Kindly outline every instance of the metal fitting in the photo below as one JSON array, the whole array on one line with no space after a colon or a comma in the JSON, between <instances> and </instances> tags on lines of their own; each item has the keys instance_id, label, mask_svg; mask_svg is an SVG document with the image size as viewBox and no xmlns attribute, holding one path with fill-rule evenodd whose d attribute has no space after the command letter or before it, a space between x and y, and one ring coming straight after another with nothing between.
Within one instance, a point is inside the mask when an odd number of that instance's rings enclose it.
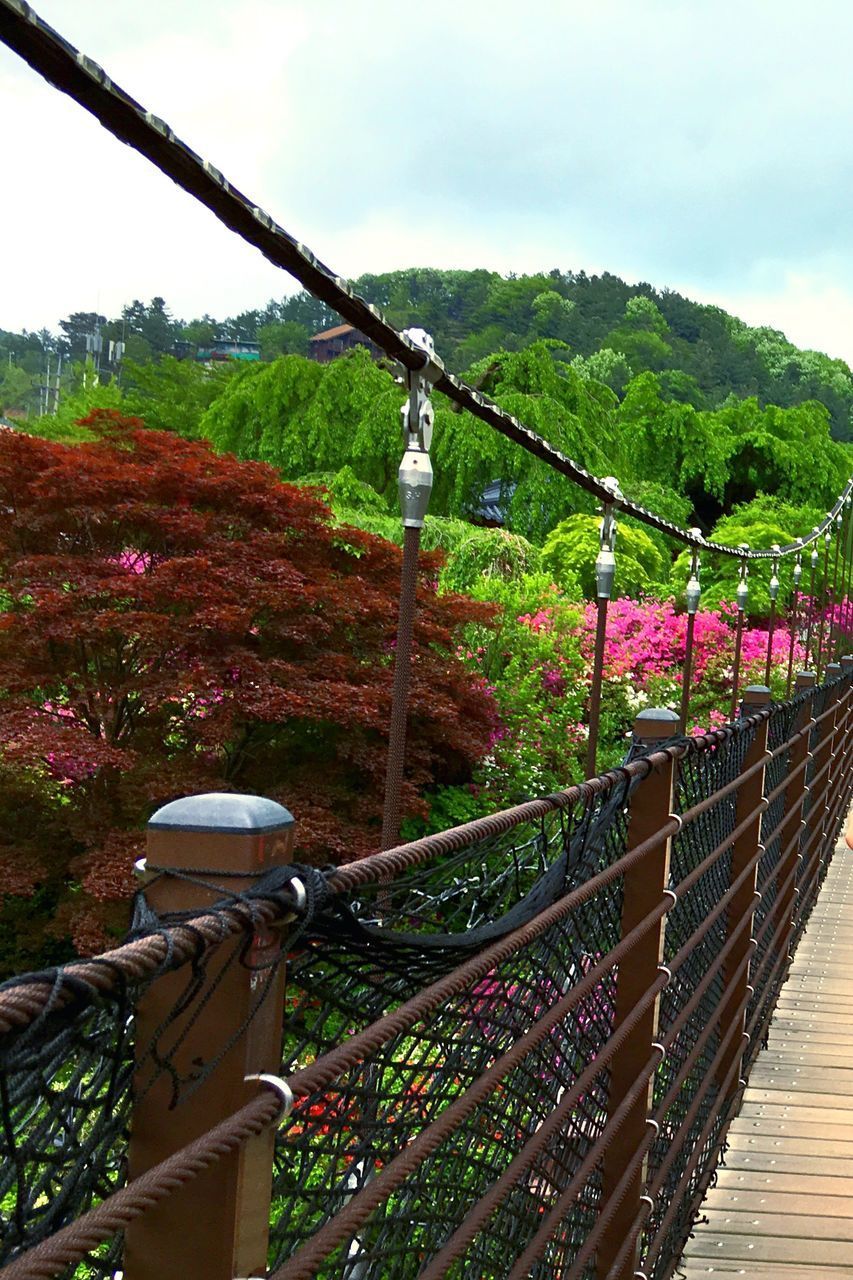
<instances>
[{"instance_id":1,"label":"metal fitting","mask_svg":"<svg viewBox=\"0 0 853 1280\"><path fill-rule=\"evenodd\" d=\"M771 602L775 602L778 597L780 586L780 581L778 576L779 558L780 546L774 543L771 549L774 553L774 557L772 563L772 572L768 587Z\"/></svg>"},{"instance_id":2,"label":"metal fitting","mask_svg":"<svg viewBox=\"0 0 853 1280\"><path fill-rule=\"evenodd\" d=\"M802 538L797 538L796 541L799 546L796 556L796 560L793 572L793 585L796 590L799 586L802 575Z\"/></svg>"},{"instance_id":3,"label":"metal fitting","mask_svg":"<svg viewBox=\"0 0 853 1280\"><path fill-rule=\"evenodd\" d=\"M281 1102L280 1118L284 1118L289 1115L292 1110L295 1101L293 1093L286 1081L279 1077L269 1073L254 1073L244 1076L244 1082L256 1081L271 1088L279 1095Z\"/></svg>"},{"instance_id":4,"label":"metal fitting","mask_svg":"<svg viewBox=\"0 0 853 1280\"><path fill-rule=\"evenodd\" d=\"M430 335L420 329L409 329L403 333L413 345L423 350L426 358L424 369L413 371L403 369L403 380L408 389L408 400L401 410L405 451L398 472L398 492L404 527L422 528L428 507L433 483L433 470L429 455L434 425L434 411L430 400L431 376L436 374L434 346Z\"/></svg>"},{"instance_id":5,"label":"metal fitting","mask_svg":"<svg viewBox=\"0 0 853 1280\"><path fill-rule=\"evenodd\" d=\"M700 575L701 571L700 553L698 547L693 547L691 555L691 563L690 576L685 591L686 605L688 614L695 614L698 610L701 593ZM700 528L693 527L688 531L696 537L702 537Z\"/></svg>"},{"instance_id":6,"label":"metal fitting","mask_svg":"<svg viewBox=\"0 0 853 1280\"><path fill-rule=\"evenodd\" d=\"M816 545L814 544L811 555L811 568L816 570L819 560L819 553ZM818 526L814 526L812 532L816 539L819 535L820 531Z\"/></svg>"},{"instance_id":7,"label":"metal fitting","mask_svg":"<svg viewBox=\"0 0 853 1280\"><path fill-rule=\"evenodd\" d=\"M600 530L600 548L595 564L596 588L597 598L608 600L612 598L616 564L614 551L617 525L615 518L615 508L618 502L623 497L617 481L612 477L606 477L603 483L613 492L614 501L604 504Z\"/></svg>"},{"instance_id":8,"label":"metal fitting","mask_svg":"<svg viewBox=\"0 0 853 1280\"><path fill-rule=\"evenodd\" d=\"M737 590L735 593L735 601L739 614L744 612L749 601L749 562L746 560L741 560L740 565L740 575L738 579ZM748 550L746 542L740 544L742 551Z\"/></svg>"}]
</instances>

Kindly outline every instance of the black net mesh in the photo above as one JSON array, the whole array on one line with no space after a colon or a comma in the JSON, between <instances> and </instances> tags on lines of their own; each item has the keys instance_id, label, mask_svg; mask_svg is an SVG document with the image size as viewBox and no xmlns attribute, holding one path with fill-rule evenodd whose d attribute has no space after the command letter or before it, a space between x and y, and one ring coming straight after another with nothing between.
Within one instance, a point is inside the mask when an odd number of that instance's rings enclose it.
<instances>
[{"instance_id":1,"label":"black net mesh","mask_svg":"<svg viewBox=\"0 0 853 1280\"><path fill-rule=\"evenodd\" d=\"M802 697L776 708L768 726L768 749L774 756L766 765L764 792L771 799L761 821L760 836L764 851L758 863L756 882L759 897L755 907L752 931L756 944L750 966L750 981L754 989L747 1004L746 1026L755 1029L745 1052L745 1065L750 1066L762 1046L768 1017L786 973L783 955L789 952L789 940L785 932L779 937L778 897L785 835L789 840L792 832L783 826L786 802L785 782L790 772L791 756L790 739L795 730Z\"/></svg>"},{"instance_id":2,"label":"black net mesh","mask_svg":"<svg viewBox=\"0 0 853 1280\"><path fill-rule=\"evenodd\" d=\"M0 1141L0 1204L2 1208L1 1263L25 1246L32 1246L75 1219L124 1184L132 1070L132 1007L137 991L121 990L116 998L92 1002L87 998L40 1019L24 1030L0 1038L0 1114L3 1120ZM71 1267L67 1274L93 1278L112 1276L121 1256L119 1240L103 1246L76 1270Z\"/></svg>"},{"instance_id":3,"label":"black net mesh","mask_svg":"<svg viewBox=\"0 0 853 1280\"><path fill-rule=\"evenodd\" d=\"M457 1103L466 1113L393 1191L317 1266L317 1276L415 1276L452 1234L569 1093L581 1072L601 1052L613 1029L613 975L608 966L586 995L543 1035L536 1029L619 941L622 880L616 879L483 973L480 978L384 1044L328 1089L301 1099L277 1146L272 1258L276 1266L291 1258L319 1228L395 1163ZM625 848L627 783L620 783L613 793L479 845L346 904L360 920L358 934L346 920L330 931L323 927L291 963L284 1071L312 1061L504 936L620 857ZM608 1071L594 1077L532 1161L447 1274L498 1278L532 1238L559 1194L569 1185L605 1125ZM532 1274L557 1277L593 1225L599 1187L596 1173L587 1178ZM508 1070L501 1070L500 1061L528 1033L535 1041ZM469 1107L466 1095L498 1063L495 1082ZM516 896L533 871L541 877L520 904ZM486 886L485 908L475 889L478 876ZM505 912L495 920L494 902ZM458 900L448 886L460 885Z\"/></svg>"},{"instance_id":4,"label":"black net mesh","mask_svg":"<svg viewBox=\"0 0 853 1280\"><path fill-rule=\"evenodd\" d=\"M686 960L677 968L660 1001L660 1037L668 1049L654 1081L653 1112L660 1129L649 1156L649 1183L660 1183L646 1233L647 1241L658 1232L664 1212L677 1200L684 1206L668 1231L672 1241L681 1240L691 1219L694 1184L708 1164L704 1155L697 1160L697 1141L718 1101L719 1089L712 1078L697 1109L696 1102L721 1043L714 1017L723 994L724 974L719 968L690 1013L684 1013L698 988L712 971L727 934L727 912L723 912L708 926L709 912L730 887L731 849L719 850L737 826L737 792L731 792L710 805L673 838L669 884L679 898L667 918L664 942L664 963L670 965L684 946L691 946ZM739 776L755 732L738 726L729 738L711 749L686 756L676 773L675 812L681 815ZM704 1143L710 1153L719 1137L716 1125ZM707 861L709 865L684 889L681 884ZM713 1030L695 1055L696 1044L710 1026Z\"/></svg>"},{"instance_id":5,"label":"black net mesh","mask_svg":"<svg viewBox=\"0 0 853 1280\"><path fill-rule=\"evenodd\" d=\"M269 1268L334 1280L413 1280L434 1271L455 1280L505 1278L526 1249L526 1276L593 1280L595 1264L571 1268L599 1218L602 1191L600 1151L614 1132L608 1128L615 1008L625 855L636 774L626 769L606 787L451 852L451 841L394 877L333 895L290 935L282 1073L292 1079L298 1100L276 1139ZM672 840L670 886L677 898L666 916L663 961L674 972L660 999L658 1036L668 1050L653 1078L652 1114L660 1127L648 1157L648 1185L654 1203L642 1244L649 1276L663 1277L688 1235L699 1194L715 1165L732 1099L721 1097L718 1056L725 970L717 960L730 935L729 910L719 905L731 885L731 836L739 820L738 790L718 794L742 773L757 728L740 723L714 745L682 753L675 767L674 812L703 808ZM83 986L67 1007L51 1007L28 1028L0 1037L1 1263L76 1219L124 1183L133 1078L135 1008L152 977L102 996ZM781 787L760 820L765 849L759 858L748 1020L764 1033L785 968L781 942L775 943L785 788L799 699L770 716L765 795ZM183 997L144 1055L149 1085L167 1072L175 1106L212 1075L225 1050L245 1029L228 1027L189 1077L177 1070L175 1055L195 1006ZM813 855L798 866L801 929L820 882L817 859L829 849L822 801L807 806L803 843L816 831ZM64 1273L66 1280L107 1280L120 1265L121 1239L116 1237ZM185 996L207 978L207 954L186 969ZM247 936L229 941L225 965L245 963ZM328 1072L323 1063L343 1045L344 1057ZM813 714L824 712L827 693L818 689ZM809 741L820 762L820 726Z\"/></svg>"}]
</instances>

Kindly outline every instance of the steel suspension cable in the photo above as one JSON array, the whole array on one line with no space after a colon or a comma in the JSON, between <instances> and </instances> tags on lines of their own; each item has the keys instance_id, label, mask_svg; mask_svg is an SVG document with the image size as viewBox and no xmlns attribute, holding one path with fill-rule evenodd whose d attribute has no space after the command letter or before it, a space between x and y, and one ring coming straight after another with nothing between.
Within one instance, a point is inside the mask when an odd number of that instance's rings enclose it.
<instances>
[{"instance_id":1,"label":"steel suspension cable","mask_svg":"<svg viewBox=\"0 0 853 1280\"><path fill-rule=\"evenodd\" d=\"M225 178L219 170L179 139L169 125L116 85L104 69L64 39L23 0L0 0L0 39L48 81L88 110L110 132L142 155L278 267L283 268L316 297L325 302L409 372L431 367L435 387L452 401L565 476L603 503L614 501L611 488L483 394L446 370L438 357L430 357L386 321L379 309L355 293L350 285ZM775 553L771 550L743 549L708 540L624 497L617 504L627 514L686 545L695 546L740 559L768 559ZM852 477L815 531L802 541L809 544L829 526L853 489ZM793 554L801 544L796 542L780 547L779 556Z\"/></svg>"}]
</instances>

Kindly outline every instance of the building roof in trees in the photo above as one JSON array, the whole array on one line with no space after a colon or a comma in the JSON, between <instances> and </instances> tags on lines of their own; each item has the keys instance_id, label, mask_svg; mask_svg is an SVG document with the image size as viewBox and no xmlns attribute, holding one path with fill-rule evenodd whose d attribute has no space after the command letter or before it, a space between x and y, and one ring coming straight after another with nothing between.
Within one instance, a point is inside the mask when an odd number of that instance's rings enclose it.
<instances>
[{"instance_id":1,"label":"building roof in trees","mask_svg":"<svg viewBox=\"0 0 853 1280\"><path fill-rule=\"evenodd\" d=\"M342 324L314 334L309 341L313 342L341 337L354 331L354 326L347 324Z\"/></svg>"}]
</instances>

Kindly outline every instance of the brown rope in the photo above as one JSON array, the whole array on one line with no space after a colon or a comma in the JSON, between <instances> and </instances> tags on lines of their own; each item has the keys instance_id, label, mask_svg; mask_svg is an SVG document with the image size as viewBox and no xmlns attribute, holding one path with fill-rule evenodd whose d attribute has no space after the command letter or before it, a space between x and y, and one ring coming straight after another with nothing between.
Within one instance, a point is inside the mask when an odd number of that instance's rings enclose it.
<instances>
[{"instance_id":1,"label":"brown rope","mask_svg":"<svg viewBox=\"0 0 853 1280\"><path fill-rule=\"evenodd\" d=\"M266 1085L263 1091L239 1111L181 1150L147 1171L83 1216L15 1259L0 1270L0 1280L49 1280L69 1265L80 1262L88 1252L120 1231L154 1205L196 1177L202 1170L236 1150L249 1139L267 1129L281 1115L281 1097Z\"/></svg>"},{"instance_id":2,"label":"brown rope","mask_svg":"<svg viewBox=\"0 0 853 1280\"><path fill-rule=\"evenodd\" d=\"M255 901L251 905L238 903L224 908L217 914L206 913L193 918L191 924L170 926L161 932L126 943L114 950L93 958L71 962L54 972L38 975L0 991L0 1035L26 1026L47 1010L64 1007L78 997L77 982L88 985L103 995L114 989L123 980L140 981L166 968L175 968L199 956L210 947L237 933L272 922L282 914L281 906L272 902Z\"/></svg>"},{"instance_id":3,"label":"brown rope","mask_svg":"<svg viewBox=\"0 0 853 1280\"><path fill-rule=\"evenodd\" d=\"M559 1000L464 1092L455 1098L441 1115L411 1141L381 1172L377 1178L361 1188L340 1212L329 1219L269 1280L309 1280L326 1257L358 1230L374 1210L435 1151L523 1060L532 1049L536 1048L581 1000L593 990L602 977L634 947L639 938L649 932L669 909L669 902L665 901L656 907L567 994ZM305 1078L319 1063L314 1063L287 1081L296 1094L298 1077Z\"/></svg>"}]
</instances>

